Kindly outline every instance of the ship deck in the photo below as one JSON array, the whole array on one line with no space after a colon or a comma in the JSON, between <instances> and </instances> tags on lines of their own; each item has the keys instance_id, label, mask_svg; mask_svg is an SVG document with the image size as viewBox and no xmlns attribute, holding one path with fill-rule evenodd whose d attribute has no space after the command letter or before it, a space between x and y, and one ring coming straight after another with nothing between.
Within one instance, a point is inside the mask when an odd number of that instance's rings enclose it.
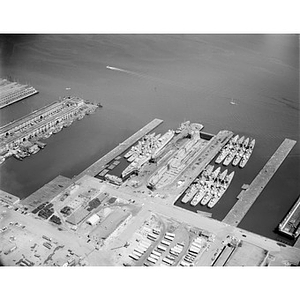
<instances>
[{"instance_id":1,"label":"ship deck","mask_svg":"<svg viewBox=\"0 0 300 300\"><path fill-rule=\"evenodd\" d=\"M239 199L222 221L233 226L237 226L241 221L254 203L261 193L267 184L271 179L285 159L296 143L296 141L288 139L285 139L263 168L255 178L250 185L249 188L241 192L238 197Z\"/></svg>"}]
</instances>

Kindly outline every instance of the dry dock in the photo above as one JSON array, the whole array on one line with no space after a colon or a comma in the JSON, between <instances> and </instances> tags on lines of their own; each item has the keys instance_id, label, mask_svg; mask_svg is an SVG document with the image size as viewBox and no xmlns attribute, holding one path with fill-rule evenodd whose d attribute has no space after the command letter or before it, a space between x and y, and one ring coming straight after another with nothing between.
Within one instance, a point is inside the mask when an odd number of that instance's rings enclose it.
<instances>
[{"instance_id":1,"label":"dry dock","mask_svg":"<svg viewBox=\"0 0 300 300\"><path fill-rule=\"evenodd\" d=\"M239 199L222 221L233 226L237 226L241 221L244 217L257 198L263 190L269 181L273 176L284 160L292 149L296 143L296 141L288 139L285 139L273 155L252 182L247 190L243 191L240 195Z\"/></svg>"},{"instance_id":2,"label":"dry dock","mask_svg":"<svg viewBox=\"0 0 300 300\"><path fill-rule=\"evenodd\" d=\"M279 225L279 232L280 232L292 238L297 238L300 234L300 196L289 212L282 222Z\"/></svg>"},{"instance_id":3,"label":"dry dock","mask_svg":"<svg viewBox=\"0 0 300 300\"><path fill-rule=\"evenodd\" d=\"M105 165L117 156L124 152L124 151L135 143L145 135L161 124L164 121L160 119L154 119L149 123L142 128L117 146L97 161L78 175L76 176L75 180L77 180L85 175L95 176L97 174L103 169Z\"/></svg>"}]
</instances>

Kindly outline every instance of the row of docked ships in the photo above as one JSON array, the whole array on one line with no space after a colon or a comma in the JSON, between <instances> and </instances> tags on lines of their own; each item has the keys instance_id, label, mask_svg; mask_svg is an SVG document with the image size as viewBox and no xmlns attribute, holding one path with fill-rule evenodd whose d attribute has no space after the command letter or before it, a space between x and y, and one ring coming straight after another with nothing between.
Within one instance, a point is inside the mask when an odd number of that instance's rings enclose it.
<instances>
[{"instance_id":1,"label":"row of docked ships","mask_svg":"<svg viewBox=\"0 0 300 300\"><path fill-rule=\"evenodd\" d=\"M190 134L193 135L193 133L198 132L203 128L203 124L193 123L191 125L190 120L182 123L176 130L168 130L164 135L152 133L144 136L144 138L138 142L138 144L132 147L124 156L130 164L122 173L122 178L125 179L129 177L132 173L137 173L140 168L148 161L152 162L157 160L158 158L163 152L167 146L172 140L175 135L182 134L186 133L186 135Z\"/></svg>"},{"instance_id":2,"label":"row of docked ships","mask_svg":"<svg viewBox=\"0 0 300 300\"><path fill-rule=\"evenodd\" d=\"M199 203L202 205L206 205L210 208L214 207L215 205L221 198L228 188L232 180L235 173L234 171L229 174L227 169L221 172L221 167L219 167L214 170L214 166L208 165L202 172L192 185L188 189L184 196L181 200L182 203L186 203L190 202L191 206L195 206Z\"/></svg>"},{"instance_id":3,"label":"row of docked ships","mask_svg":"<svg viewBox=\"0 0 300 300\"><path fill-rule=\"evenodd\" d=\"M240 139L239 135L236 135L226 144L217 158L215 162L219 164L223 161L223 165L228 166L231 162L233 166L235 166L240 165L238 166L242 168L245 166L249 159L253 151L255 144L255 139L252 139L250 143L250 137L245 138L243 135Z\"/></svg>"},{"instance_id":4,"label":"row of docked ships","mask_svg":"<svg viewBox=\"0 0 300 300\"><path fill-rule=\"evenodd\" d=\"M155 135L155 133L149 134L145 136L141 141L139 141L137 145L132 147L124 156L130 163L128 167L123 170L122 174L122 178L126 178L131 174L140 169L143 164L152 159L154 159L160 155L167 144L171 141L175 134L174 130L169 130L163 135L159 134Z\"/></svg>"},{"instance_id":5,"label":"row of docked ships","mask_svg":"<svg viewBox=\"0 0 300 300\"><path fill-rule=\"evenodd\" d=\"M232 180L235 173L234 171L229 174L227 169L221 172L221 167L219 167L214 170L214 166L208 165L188 189L181 201L182 203L186 203L190 202L191 206L195 206L199 203L202 205L206 205L210 208L214 207L221 198L228 188ZM244 167L248 161L253 151L255 144L255 139L246 138L243 136L235 135L224 147L221 151L215 162L219 164L223 161L223 165L228 166L231 162L233 166Z\"/></svg>"}]
</instances>

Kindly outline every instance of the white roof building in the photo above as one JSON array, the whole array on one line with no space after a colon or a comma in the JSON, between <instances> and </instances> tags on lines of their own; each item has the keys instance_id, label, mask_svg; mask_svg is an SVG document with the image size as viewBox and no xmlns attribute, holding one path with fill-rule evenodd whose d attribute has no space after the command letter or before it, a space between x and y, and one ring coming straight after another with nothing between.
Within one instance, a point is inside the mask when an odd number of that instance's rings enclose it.
<instances>
[{"instance_id":1,"label":"white roof building","mask_svg":"<svg viewBox=\"0 0 300 300\"><path fill-rule=\"evenodd\" d=\"M96 214L93 215L88 219L86 223L93 226L94 225L100 220L100 217Z\"/></svg>"}]
</instances>

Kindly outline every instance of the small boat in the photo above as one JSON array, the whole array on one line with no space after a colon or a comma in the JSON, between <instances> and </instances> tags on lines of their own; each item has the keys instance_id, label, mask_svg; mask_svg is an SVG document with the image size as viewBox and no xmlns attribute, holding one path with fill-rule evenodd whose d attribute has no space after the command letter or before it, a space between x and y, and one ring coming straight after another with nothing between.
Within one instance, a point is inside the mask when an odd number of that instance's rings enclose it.
<instances>
[{"instance_id":1,"label":"small boat","mask_svg":"<svg viewBox=\"0 0 300 300\"><path fill-rule=\"evenodd\" d=\"M63 127L67 128L68 127L71 125L73 121L71 120L64 122Z\"/></svg>"},{"instance_id":2,"label":"small boat","mask_svg":"<svg viewBox=\"0 0 300 300\"><path fill-rule=\"evenodd\" d=\"M63 126L56 126L53 131L53 134L55 134L61 131L62 127Z\"/></svg>"},{"instance_id":3,"label":"small boat","mask_svg":"<svg viewBox=\"0 0 300 300\"><path fill-rule=\"evenodd\" d=\"M134 152L136 153L134 153L127 159L129 162L133 162L138 156L138 153Z\"/></svg>"},{"instance_id":4,"label":"small boat","mask_svg":"<svg viewBox=\"0 0 300 300\"><path fill-rule=\"evenodd\" d=\"M80 120L84 118L84 114L78 114L80 115L76 118L79 120Z\"/></svg>"},{"instance_id":5,"label":"small boat","mask_svg":"<svg viewBox=\"0 0 300 300\"><path fill-rule=\"evenodd\" d=\"M124 154L124 158L128 158L134 153L132 149L131 149L126 153Z\"/></svg>"},{"instance_id":6,"label":"small boat","mask_svg":"<svg viewBox=\"0 0 300 300\"><path fill-rule=\"evenodd\" d=\"M49 131L45 133L43 137L45 139L49 138L52 134L52 131Z\"/></svg>"},{"instance_id":7,"label":"small boat","mask_svg":"<svg viewBox=\"0 0 300 300\"><path fill-rule=\"evenodd\" d=\"M34 142L39 146L37 147L40 147L42 149L44 149L46 145L46 143L43 143L39 141Z\"/></svg>"}]
</instances>

